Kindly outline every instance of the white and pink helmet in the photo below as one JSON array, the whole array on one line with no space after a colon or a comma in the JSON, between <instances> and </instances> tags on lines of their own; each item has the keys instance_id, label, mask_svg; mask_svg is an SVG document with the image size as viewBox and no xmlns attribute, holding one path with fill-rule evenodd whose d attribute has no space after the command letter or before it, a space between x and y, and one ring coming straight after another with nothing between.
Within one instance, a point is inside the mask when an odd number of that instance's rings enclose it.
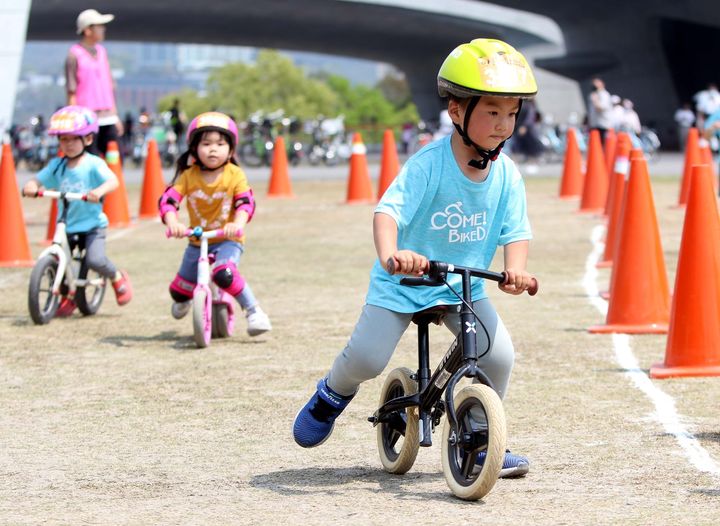
<instances>
[{"instance_id":1,"label":"white and pink helmet","mask_svg":"<svg viewBox=\"0 0 720 526\"><path fill-rule=\"evenodd\" d=\"M81 106L67 106L58 110L51 116L47 133L50 135L65 135L84 136L89 134L98 132L98 120L96 114L91 110Z\"/></svg>"},{"instance_id":2,"label":"white and pink helmet","mask_svg":"<svg viewBox=\"0 0 720 526\"><path fill-rule=\"evenodd\" d=\"M196 134L208 131L217 131L223 133L229 134L232 140L231 145L233 148L237 146L239 139L238 128L234 120L227 115L219 112L206 112L198 115L190 122L187 132L187 143L191 144Z\"/></svg>"}]
</instances>

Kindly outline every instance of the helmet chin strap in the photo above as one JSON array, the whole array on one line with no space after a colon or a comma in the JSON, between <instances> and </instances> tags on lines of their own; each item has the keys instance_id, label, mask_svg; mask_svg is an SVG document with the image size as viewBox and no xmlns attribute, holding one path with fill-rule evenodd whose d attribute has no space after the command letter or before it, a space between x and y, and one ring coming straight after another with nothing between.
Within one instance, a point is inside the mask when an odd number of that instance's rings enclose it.
<instances>
[{"instance_id":1,"label":"helmet chin strap","mask_svg":"<svg viewBox=\"0 0 720 526\"><path fill-rule=\"evenodd\" d=\"M503 141L493 150L487 150L482 148L472 140L470 138L466 131L468 128L470 118L472 113L479 101L480 96L476 96L471 98L465 113L464 123L462 127L456 123L452 123L461 137L465 145L473 147L479 155L481 159L472 159L467 163L471 167L482 170L486 168L489 162L497 159L507 139ZM519 100L518 114L522 106L522 99Z\"/></svg>"}]
</instances>

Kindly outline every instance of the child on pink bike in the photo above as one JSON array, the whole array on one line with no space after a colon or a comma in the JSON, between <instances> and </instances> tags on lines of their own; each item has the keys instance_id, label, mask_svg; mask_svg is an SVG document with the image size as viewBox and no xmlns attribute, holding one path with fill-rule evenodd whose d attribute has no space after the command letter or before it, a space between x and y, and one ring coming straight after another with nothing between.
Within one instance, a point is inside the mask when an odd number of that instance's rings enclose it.
<instances>
[{"instance_id":1,"label":"child on pink bike","mask_svg":"<svg viewBox=\"0 0 720 526\"><path fill-rule=\"evenodd\" d=\"M186 197L190 226L206 229L223 229L225 238L209 240L209 254L215 258L210 277L216 285L235 298L246 313L248 335L256 336L272 329L268 316L261 308L250 287L238 270L239 261L244 251L244 227L251 219L255 209L253 193L245 175L234 159L234 152L238 142L238 129L236 123L227 115L217 112L206 112L195 117L188 126L187 137L188 150L181 155L177 161L175 178L159 200L160 217L173 237L183 238L188 227L179 221L178 212L182 200ZM189 312L194 288L196 284L200 242L191 237L179 270L169 287L170 294L174 301L171 312L175 319L180 319Z\"/></svg>"},{"instance_id":2,"label":"child on pink bike","mask_svg":"<svg viewBox=\"0 0 720 526\"><path fill-rule=\"evenodd\" d=\"M126 305L132 299L132 287L126 271L118 270L105 254L105 243L108 220L102 209L101 198L119 186L118 179L103 160L87 151L98 131L98 121L94 112L81 106L66 106L54 113L50 119L48 134L58 136L60 150L64 156L53 159L32 179L25 184L23 191L25 195L35 195L40 188L87 194L87 201L73 201L68 206L66 229L68 236L78 235L81 245L84 237L85 260L89 268L110 279L118 305ZM70 316L76 307L72 298L64 298L55 315L63 317Z\"/></svg>"}]
</instances>

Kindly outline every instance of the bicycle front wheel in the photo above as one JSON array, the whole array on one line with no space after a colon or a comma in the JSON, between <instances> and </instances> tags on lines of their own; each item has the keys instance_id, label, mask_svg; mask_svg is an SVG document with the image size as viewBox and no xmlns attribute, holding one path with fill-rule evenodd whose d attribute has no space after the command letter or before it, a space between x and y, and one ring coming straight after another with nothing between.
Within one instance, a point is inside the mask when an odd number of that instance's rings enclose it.
<instances>
[{"instance_id":1,"label":"bicycle front wheel","mask_svg":"<svg viewBox=\"0 0 720 526\"><path fill-rule=\"evenodd\" d=\"M38 260L32 270L30 278L28 296L28 305L30 314L34 323L39 325L48 323L54 316L59 305L59 296L53 294L52 289L57 273L58 263L55 257L48 255Z\"/></svg>"},{"instance_id":2,"label":"bicycle front wheel","mask_svg":"<svg viewBox=\"0 0 720 526\"><path fill-rule=\"evenodd\" d=\"M407 407L390 413L388 420L377 425L377 441L380 459L385 471L395 474L404 474L411 468L415 461L419 450L419 419L417 407ZM381 389L380 406L391 400L404 396L415 394L418 390L417 384L411 377L412 372L406 368L397 368L390 372Z\"/></svg>"},{"instance_id":3,"label":"bicycle front wheel","mask_svg":"<svg viewBox=\"0 0 720 526\"><path fill-rule=\"evenodd\" d=\"M211 340L212 326L212 305L210 300L208 291L197 287L193 295L192 307L193 327L193 335L197 348L204 348L208 346Z\"/></svg>"},{"instance_id":4,"label":"bicycle front wheel","mask_svg":"<svg viewBox=\"0 0 720 526\"><path fill-rule=\"evenodd\" d=\"M492 388L481 384L473 384L462 389L456 396L454 401L458 424L457 429L453 428L447 418L443 429L442 454L443 470L448 486L457 497L467 500L476 500L482 498L492 489L498 478L504 461L506 440L506 422L501 400Z\"/></svg>"}]
</instances>

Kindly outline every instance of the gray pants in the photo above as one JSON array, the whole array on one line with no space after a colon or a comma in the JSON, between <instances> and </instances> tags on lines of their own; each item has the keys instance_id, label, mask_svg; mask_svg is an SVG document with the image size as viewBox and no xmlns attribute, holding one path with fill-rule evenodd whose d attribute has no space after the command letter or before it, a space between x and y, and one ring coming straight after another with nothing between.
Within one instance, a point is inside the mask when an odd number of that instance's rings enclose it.
<instances>
[{"instance_id":1,"label":"gray pants","mask_svg":"<svg viewBox=\"0 0 720 526\"><path fill-rule=\"evenodd\" d=\"M342 395L347 396L355 393L361 383L377 376L385 369L399 341L411 322L412 314L398 313L378 306L365 305L358 322L344 350L337 356L329 373L327 383L332 390ZM514 348L507 330L488 299L473 302L473 308L484 324L490 337L490 351L479 360L478 364L491 381L501 398L505 397L514 360ZM445 319L445 326L456 336L460 329L460 317L458 313L451 313ZM479 355L487 349L487 339L485 333L478 324L476 341ZM416 364L408 364L411 370L416 369ZM437 365L431 362L431 369Z\"/></svg>"},{"instance_id":2,"label":"gray pants","mask_svg":"<svg viewBox=\"0 0 720 526\"><path fill-rule=\"evenodd\" d=\"M85 234L85 245L86 249L85 260L89 268L97 272L101 275L110 279L114 278L116 274L116 267L107 257L105 252L106 228L100 228L91 230Z\"/></svg>"}]
</instances>

